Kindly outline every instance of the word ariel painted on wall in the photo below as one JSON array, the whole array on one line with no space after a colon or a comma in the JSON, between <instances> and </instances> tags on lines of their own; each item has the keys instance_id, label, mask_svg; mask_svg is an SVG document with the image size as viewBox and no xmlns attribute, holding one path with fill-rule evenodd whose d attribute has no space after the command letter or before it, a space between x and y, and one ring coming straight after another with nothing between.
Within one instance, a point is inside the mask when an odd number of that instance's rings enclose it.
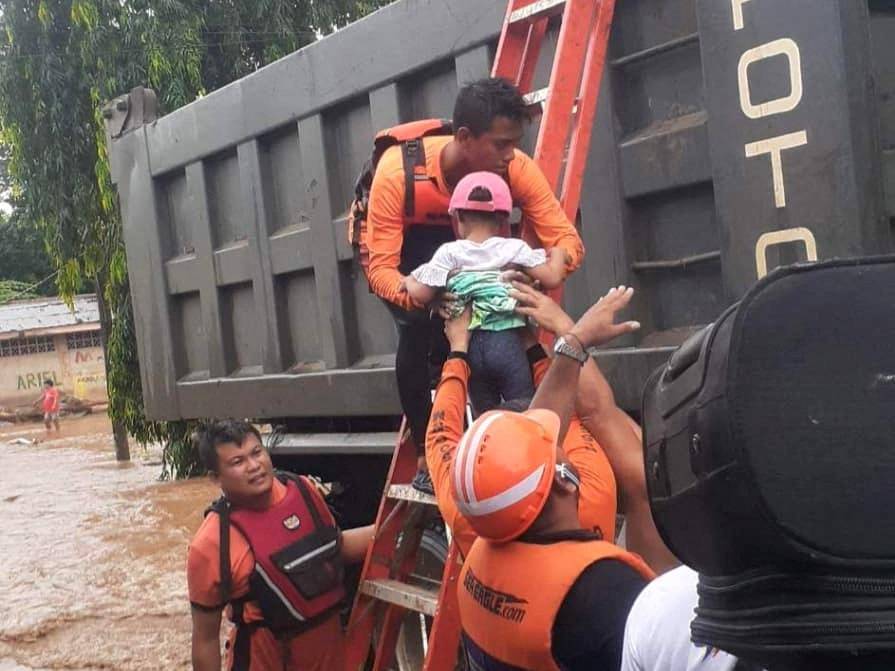
<instances>
[{"instance_id":1,"label":"word ariel painted on wall","mask_svg":"<svg viewBox=\"0 0 895 671\"><path fill-rule=\"evenodd\" d=\"M17 390L25 390L35 388L40 388L43 384L45 380L52 380L56 385L57 381L57 376L55 371L42 371L34 373L20 374L17 377Z\"/></svg>"}]
</instances>

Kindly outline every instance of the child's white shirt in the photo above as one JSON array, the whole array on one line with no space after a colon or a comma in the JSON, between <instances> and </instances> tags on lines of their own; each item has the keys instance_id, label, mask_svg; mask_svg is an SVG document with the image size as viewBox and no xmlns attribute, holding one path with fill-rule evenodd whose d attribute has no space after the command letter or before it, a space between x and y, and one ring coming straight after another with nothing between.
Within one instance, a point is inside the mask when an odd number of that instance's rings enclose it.
<instances>
[{"instance_id":1,"label":"child's white shirt","mask_svg":"<svg viewBox=\"0 0 895 671\"><path fill-rule=\"evenodd\" d=\"M495 236L480 243L468 240L457 240L441 245L435 253L431 261L420 266L411 273L412 277L423 284L434 287L444 287L452 271L488 271L499 270L509 265L514 264L524 267L534 267L546 263L547 259L545 250L532 248L521 239Z\"/></svg>"}]
</instances>

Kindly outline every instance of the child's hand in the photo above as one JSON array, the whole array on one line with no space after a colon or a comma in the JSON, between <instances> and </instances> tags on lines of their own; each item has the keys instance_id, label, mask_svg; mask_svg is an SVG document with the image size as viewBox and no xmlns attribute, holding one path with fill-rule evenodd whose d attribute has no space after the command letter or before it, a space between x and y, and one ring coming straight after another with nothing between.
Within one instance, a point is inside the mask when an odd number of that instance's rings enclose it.
<instances>
[{"instance_id":1,"label":"child's hand","mask_svg":"<svg viewBox=\"0 0 895 671\"><path fill-rule=\"evenodd\" d=\"M554 289L560 287L565 279L566 275L566 264L567 256L565 251L559 248L555 247L546 252L547 258L546 262L537 266L526 268L525 273L530 279L528 283L535 285L542 289Z\"/></svg>"},{"instance_id":2,"label":"child's hand","mask_svg":"<svg viewBox=\"0 0 895 671\"><path fill-rule=\"evenodd\" d=\"M403 283L404 288L413 302L417 307L422 308L426 306L434 300L438 292L437 288L431 287L420 282L408 275L404 278Z\"/></svg>"},{"instance_id":3,"label":"child's hand","mask_svg":"<svg viewBox=\"0 0 895 671\"><path fill-rule=\"evenodd\" d=\"M449 292L443 292L430 306L433 313L445 320L453 319L463 311L463 305L459 301L457 295Z\"/></svg>"}]
</instances>

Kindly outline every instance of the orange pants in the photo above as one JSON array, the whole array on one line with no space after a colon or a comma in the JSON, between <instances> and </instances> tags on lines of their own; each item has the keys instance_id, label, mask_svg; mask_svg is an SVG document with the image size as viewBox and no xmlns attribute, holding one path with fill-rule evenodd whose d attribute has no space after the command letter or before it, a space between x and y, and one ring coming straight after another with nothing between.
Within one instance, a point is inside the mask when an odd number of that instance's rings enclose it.
<instances>
[{"instance_id":1,"label":"orange pants","mask_svg":"<svg viewBox=\"0 0 895 671\"><path fill-rule=\"evenodd\" d=\"M231 671L342 671L344 664L343 658L345 641L338 612L327 620L309 630L289 639L278 640L269 629L257 628L250 632L247 667L243 658L235 660L237 628L232 630L227 643L227 668Z\"/></svg>"}]
</instances>

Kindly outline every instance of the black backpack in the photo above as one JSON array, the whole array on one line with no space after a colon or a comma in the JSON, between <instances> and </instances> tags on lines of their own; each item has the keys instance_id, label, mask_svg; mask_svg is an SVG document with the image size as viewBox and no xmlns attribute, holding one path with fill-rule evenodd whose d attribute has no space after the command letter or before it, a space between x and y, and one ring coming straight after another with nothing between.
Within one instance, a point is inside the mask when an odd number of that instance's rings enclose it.
<instances>
[{"instance_id":1,"label":"black backpack","mask_svg":"<svg viewBox=\"0 0 895 671\"><path fill-rule=\"evenodd\" d=\"M687 341L648 381L643 400L645 466L653 516L664 541L680 559L700 572L700 605L692 629L694 640L748 657L816 651L849 653L874 649L895 651L895 331L895 257L867 258L781 268L762 280L713 324Z\"/></svg>"}]
</instances>

